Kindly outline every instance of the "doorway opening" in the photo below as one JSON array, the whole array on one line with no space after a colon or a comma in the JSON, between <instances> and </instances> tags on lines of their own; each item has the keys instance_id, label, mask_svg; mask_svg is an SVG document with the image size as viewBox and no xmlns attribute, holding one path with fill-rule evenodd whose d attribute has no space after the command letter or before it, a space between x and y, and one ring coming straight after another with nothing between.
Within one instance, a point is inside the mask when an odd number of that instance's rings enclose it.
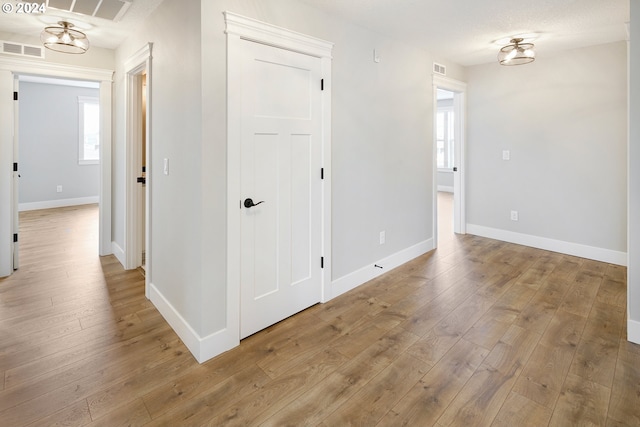
<instances>
[{"instance_id":1,"label":"doorway opening","mask_svg":"<svg viewBox=\"0 0 640 427\"><path fill-rule=\"evenodd\" d=\"M137 241L136 264L146 273L146 216L147 194L146 177L147 159L146 155L147 147L147 79L147 74L144 72L138 76L139 81L137 85L140 89L137 95L140 97L139 124L139 137L136 143L138 175L136 179L137 185L138 216L137 219Z\"/></svg>"},{"instance_id":2,"label":"doorway opening","mask_svg":"<svg viewBox=\"0 0 640 427\"><path fill-rule=\"evenodd\" d=\"M453 227L454 219L453 215L454 197L454 176L455 142L456 134L455 130L456 118L454 106L454 92L438 88L436 92L437 99L436 120L436 149L438 220L438 242L440 248L449 243L454 232Z\"/></svg>"},{"instance_id":3,"label":"doorway opening","mask_svg":"<svg viewBox=\"0 0 640 427\"><path fill-rule=\"evenodd\" d=\"M465 129L464 120L466 84L461 82L436 75L434 79L434 214L434 227L433 234L436 247L453 242L454 234L466 234L465 201L465 187L464 183L465 169Z\"/></svg>"},{"instance_id":4,"label":"doorway opening","mask_svg":"<svg viewBox=\"0 0 640 427\"><path fill-rule=\"evenodd\" d=\"M149 168L151 156L151 87L152 83L151 66L151 57L152 43L147 43L125 63L126 77L126 111L125 115L126 139L126 198L125 239L123 251L116 254L126 270L140 268L145 276L145 293L149 298L149 290L151 267L151 188L153 176L153 171Z\"/></svg>"},{"instance_id":5,"label":"doorway opening","mask_svg":"<svg viewBox=\"0 0 640 427\"><path fill-rule=\"evenodd\" d=\"M111 127L112 83L113 71L94 68L82 68L61 64L52 65L46 62L35 62L18 58L7 60L0 58L0 93L10 94L15 91L16 75L31 75L99 82L100 124L100 157L99 224L99 256L112 254L111 229ZM10 276L14 269L14 249L19 242L18 227L18 206L16 194L18 175L20 174L16 140L13 135L18 132L16 119L18 94L0 98L0 151L3 157L12 161L0 163L0 233L4 238L0 243L0 277Z\"/></svg>"},{"instance_id":6,"label":"doorway opening","mask_svg":"<svg viewBox=\"0 0 640 427\"><path fill-rule=\"evenodd\" d=\"M86 229L86 241L79 245L88 255L99 255L99 224L98 215L100 199L100 143L101 139L100 112L100 83L94 81L74 80L23 74L14 74L14 92L18 94L14 107L14 158L16 162L13 195L14 233L19 236L21 231L20 222L27 212L35 211L35 214L25 216L43 218L53 214L57 219L66 216L72 217L85 210L95 211L95 215L83 222ZM28 236L26 239L14 238L14 269L19 269L21 255L34 246L28 244ZM50 226L54 227L65 222L52 221ZM92 228L91 218L96 218ZM60 229L61 237L66 234Z\"/></svg>"}]
</instances>

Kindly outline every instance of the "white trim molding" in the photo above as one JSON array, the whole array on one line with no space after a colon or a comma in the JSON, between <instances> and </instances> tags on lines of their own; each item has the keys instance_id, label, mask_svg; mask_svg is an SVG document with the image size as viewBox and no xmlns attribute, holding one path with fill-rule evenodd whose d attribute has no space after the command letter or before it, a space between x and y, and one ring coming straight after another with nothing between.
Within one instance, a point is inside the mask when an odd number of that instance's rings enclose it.
<instances>
[{"instance_id":1,"label":"white trim molding","mask_svg":"<svg viewBox=\"0 0 640 427\"><path fill-rule=\"evenodd\" d=\"M36 61L29 59L0 57L0 69L11 71L18 74L22 73L39 75L47 77L57 77L73 79L80 79L98 81L112 81L114 71L112 70L94 68L40 61Z\"/></svg>"},{"instance_id":2,"label":"white trim molding","mask_svg":"<svg viewBox=\"0 0 640 427\"><path fill-rule=\"evenodd\" d=\"M332 284L332 297L336 297L353 289L409 261L434 249L434 242L432 238L424 241L398 252L367 266L353 272L333 281ZM379 269L376 265L383 267Z\"/></svg>"},{"instance_id":3,"label":"white trim molding","mask_svg":"<svg viewBox=\"0 0 640 427\"><path fill-rule=\"evenodd\" d=\"M227 328L204 337L200 337L199 335L151 282L148 291L150 300L180 338L200 364L218 355L235 347L239 344L237 337L234 340L234 333Z\"/></svg>"},{"instance_id":4,"label":"white trim molding","mask_svg":"<svg viewBox=\"0 0 640 427\"><path fill-rule=\"evenodd\" d=\"M66 199L62 199L43 201L35 202L19 203L19 211L28 211L44 209L48 209L62 207L75 206L91 204L95 204L99 203L99 196L88 196L90 197L85 197Z\"/></svg>"},{"instance_id":5,"label":"white trim molding","mask_svg":"<svg viewBox=\"0 0 640 427\"><path fill-rule=\"evenodd\" d=\"M139 201L141 191L136 179L140 174L138 165L142 164L140 144L140 136L142 132L142 103L141 96L146 89L144 96L146 100L146 131L145 135L146 155L145 164L147 165L145 173L146 178L144 219L145 229L144 233L146 257L145 294L149 297L149 287L152 280L152 263L151 242L152 200L153 170L150 166L152 146L152 130L151 126L152 106L151 100L152 92L152 52L153 44L149 42L125 61L125 90L124 94L125 106L125 212L124 241L124 260L123 265L125 269L134 269L140 266L142 252L139 226L141 217ZM146 74L146 86L141 85L141 74Z\"/></svg>"},{"instance_id":6,"label":"white trim molding","mask_svg":"<svg viewBox=\"0 0 640 427\"><path fill-rule=\"evenodd\" d=\"M437 168L436 125L436 113L438 109L437 90L443 89L454 92L453 107L456 115L455 126L456 137L454 151L454 167L450 169L453 174L453 187L451 191L454 195L454 233L467 234L466 213L466 140L467 136L466 127L466 99L467 83L439 75L434 73L432 77L433 91L433 109L434 113L433 122L433 161L434 165L433 176L434 181L433 188L433 228L434 244L437 248L438 222L438 206L437 202L438 180L438 173L443 170ZM457 171L453 172L455 167Z\"/></svg>"},{"instance_id":7,"label":"white trim molding","mask_svg":"<svg viewBox=\"0 0 640 427\"><path fill-rule=\"evenodd\" d=\"M627 266L627 254L624 252L617 251L553 239L482 226L471 224L467 224L467 230L469 234L480 236L536 248L594 260L623 266Z\"/></svg>"},{"instance_id":8,"label":"white trim molding","mask_svg":"<svg viewBox=\"0 0 640 427\"><path fill-rule=\"evenodd\" d=\"M125 256L124 251L118 243L114 241L111 242L112 246L112 253L121 264L124 265L125 259L124 261Z\"/></svg>"},{"instance_id":9,"label":"white trim molding","mask_svg":"<svg viewBox=\"0 0 640 427\"><path fill-rule=\"evenodd\" d=\"M640 344L640 322L628 318L627 323L627 341L634 342L632 343Z\"/></svg>"},{"instance_id":10,"label":"white trim molding","mask_svg":"<svg viewBox=\"0 0 640 427\"><path fill-rule=\"evenodd\" d=\"M326 58L331 59L333 43L263 22L242 16L225 10L224 14L226 25L226 34L236 36L242 39L269 45L321 58Z\"/></svg>"}]
</instances>

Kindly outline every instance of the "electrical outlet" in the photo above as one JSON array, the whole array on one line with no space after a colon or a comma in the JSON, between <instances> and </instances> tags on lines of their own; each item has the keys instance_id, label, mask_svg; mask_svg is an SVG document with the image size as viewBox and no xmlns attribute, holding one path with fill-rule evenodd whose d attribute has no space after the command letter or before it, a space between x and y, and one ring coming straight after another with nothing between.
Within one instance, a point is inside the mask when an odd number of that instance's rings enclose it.
<instances>
[{"instance_id":1,"label":"electrical outlet","mask_svg":"<svg viewBox=\"0 0 640 427\"><path fill-rule=\"evenodd\" d=\"M506 161L506 160L510 160L510 151L508 150L503 150L502 153L502 159Z\"/></svg>"},{"instance_id":2,"label":"electrical outlet","mask_svg":"<svg viewBox=\"0 0 640 427\"><path fill-rule=\"evenodd\" d=\"M62 191L62 185L57 185L56 190L57 193L61 193Z\"/></svg>"},{"instance_id":3,"label":"electrical outlet","mask_svg":"<svg viewBox=\"0 0 640 427\"><path fill-rule=\"evenodd\" d=\"M518 211L512 210L510 214L510 219L513 221L517 221L519 220L519 216Z\"/></svg>"},{"instance_id":4,"label":"electrical outlet","mask_svg":"<svg viewBox=\"0 0 640 427\"><path fill-rule=\"evenodd\" d=\"M381 231L379 235L379 241L380 245L385 244L386 239L386 235L385 231Z\"/></svg>"}]
</instances>

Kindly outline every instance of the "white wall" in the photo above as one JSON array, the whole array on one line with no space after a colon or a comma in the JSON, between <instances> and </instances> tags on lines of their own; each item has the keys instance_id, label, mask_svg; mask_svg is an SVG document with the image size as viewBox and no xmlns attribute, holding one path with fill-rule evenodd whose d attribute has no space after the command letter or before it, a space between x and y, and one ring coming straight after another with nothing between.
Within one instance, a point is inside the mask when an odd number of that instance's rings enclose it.
<instances>
[{"instance_id":1,"label":"white wall","mask_svg":"<svg viewBox=\"0 0 640 427\"><path fill-rule=\"evenodd\" d=\"M26 204L47 205L39 202L74 199L98 198L99 190L99 165L78 165L79 124L78 97L82 96L99 98L99 89L76 87L52 84L21 82L19 90L20 123L19 128L19 145L20 181L19 202L22 206ZM62 185L63 191L58 194L56 190L56 185Z\"/></svg>"},{"instance_id":2,"label":"white wall","mask_svg":"<svg viewBox=\"0 0 640 427\"><path fill-rule=\"evenodd\" d=\"M152 215L151 272L152 283L194 331L202 335L203 327L201 317L205 308L215 307L215 302L204 304L201 296L203 283L201 275L202 203L201 152L203 143L201 133L202 120L201 107L202 100L200 54L200 2L196 0L182 1L164 1L140 29L116 51L117 66L114 81L115 112L114 117L114 218L113 239L120 247L124 247L125 189L125 133L124 114L125 92L124 62L148 42L153 42L151 96L151 159L147 169L148 179L151 184ZM170 160L170 175L162 174L164 157ZM219 241L221 236L214 236Z\"/></svg>"},{"instance_id":3,"label":"white wall","mask_svg":"<svg viewBox=\"0 0 640 427\"><path fill-rule=\"evenodd\" d=\"M628 247L628 263L627 280L628 292L627 296L628 304L628 339L636 343L640 343L640 223L638 219L640 215L640 3L631 0L631 22L630 27L631 31L630 44L630 93L628 163L629 167L628 194L629 200Z\"/></svg>"},{"instance_id":4,"label":"white wall","mask_svg":"<svg viewBox=\"0 0 640 427\"><path fill-rule=\"evenodd\" d=\"M155 287L192 333L203 339L224 332L226 324L226 41L223 11L227 10L330 41L335 43L332 79L333 251L333 280L343 277L416 244L432 239L432 204L433 174L432 143L433 101L431 76L432 60L446 64L451 77L461 79L465 73L462 68L414 47L408 46L326 14L294 0L228 0L206 1L191 0L184 2L164 2L140 30L118 49L116 57L119 65L146 42L153 42L152 123L152 157L151 161L153 237L151 278ZM124 217L124 177L123 71L120 65L116 76L114 218ZM119 218L114 223L114 240L121 245L124 238L124 226ZM161 170L163 157L171 160L171 174L166 176L153 172ZM387 245L378 245L378 233L385 230ZM378 49L382 60L379 64L373 62L373 48Z\"/></svg>"},{"instance_id":5,"label":"white wall","mask_svg":"<svg viewBox=\"0 0 640 427\"><path fill-rule=\"evenodd\" d=\"M514 67L504 67L495 63L468 68L467 220L469 232L517 241L521 239L533 245L572 252L578 255L624 264L626 260L627 192L626 142L627 138L627 78L626 43L617 43L569 51L553 56L545 56L542 45L536 62ZM510 221L510 210L519 210L519 222ZM510 150L511 160L502 161L502 150Z\"/></svg>"},{"instance_id":6,"label":"white wall","mask_svg":"<svg viewBox=\"0 0 640 427\"><path fill-rule=\"evenodd\" d=\"M44 49L45 57L44 61L54 64L75 65L81 67L86 67L106 69L114 69L115 51L112 49L101 48L96 46L90 46L89 50L85 53L80 55L72 54L67 54L54 51L48 49ZM38 36L32 37L20 34L16 34L0 31L0 40L9 41L37 46L43 45ZM6 56L15 58L15 56L8 55ZM42 61L37 58L36 61Z\"/></svg>"},{"instance_id":7,"label":"white wall","mask_svg":"<svg viewBox=\"0 0 640 427\"><path fill-rule=\"evenodd\" d=\"M203 196L206 210L215 221L206 222L210 235L222 237L225 232L224 214L215 207L225 205L226 190L224 161L226 153L224 80L225 46L223 11L227 10L329 41L334 43L332 67L332 245L333 281L338 280L364 268L373 268L373 263L421 242L431 240L433 171L432 145L433 101L431 71L434 58L427 52L398 42L319 11L297 1L279 0L203 2L203 46L208 46L203 55L204 95L203 113L205 118L203 137L206 141L203 174L209 174ZM226 257L223 246L213 246L214 240L205 238L203 251L205 288L205 301L223 301L225 296L224 279L219 272L224 271ZM213 314L224 313L221 307L211 311L211 316L205 323L211 333L222 326ZM463 73L460 68L446 62L453 77L460 78ZM386 245L379 245L379 231L386 231ZM373 62L373 48L378 50L382 62Z\"/></svg>"}]
</instances>

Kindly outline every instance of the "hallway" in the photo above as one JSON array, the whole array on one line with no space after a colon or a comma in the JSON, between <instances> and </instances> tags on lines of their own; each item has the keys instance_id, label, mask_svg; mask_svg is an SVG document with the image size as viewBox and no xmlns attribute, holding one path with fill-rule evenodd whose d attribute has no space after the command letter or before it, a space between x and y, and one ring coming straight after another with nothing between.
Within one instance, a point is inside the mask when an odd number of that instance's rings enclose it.
<instances>
[{"instance_id":1,"label":"hallway","mask_svg":"<svg viewBox=\"0 0 640 427\"><path fill-rule=\"evenodd\" d=\"M113 256L98 258L94 205L24 213L22 223L24 256L20 270L0 282L0 421L13 427L36 425L110 426L291 425L443 426L488 425L501 426L636 425L640 424L640 347L626 341L626 269L617 266L468 235L442 237L441 247L328 302L306 310L243 340L240 346L200 366L144 295L144 278L137 270L125 271Z\"/></svg>"}]
</instances>

